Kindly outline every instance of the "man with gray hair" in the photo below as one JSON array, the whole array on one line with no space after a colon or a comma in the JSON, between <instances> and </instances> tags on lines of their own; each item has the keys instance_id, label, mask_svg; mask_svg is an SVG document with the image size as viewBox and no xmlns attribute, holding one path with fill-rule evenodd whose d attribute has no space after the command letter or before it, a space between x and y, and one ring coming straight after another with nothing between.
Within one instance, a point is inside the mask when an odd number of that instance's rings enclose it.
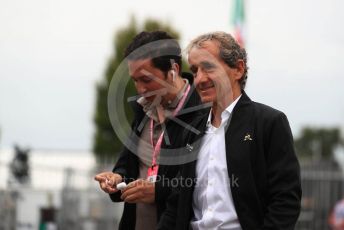
<instances>
[{"instance_id":1,"label":"man with gray hair","mask_svg":"<svg viewBox=\"0 0 344 230\"><path fill-rule=\"evenodd\" d=\"M193 119L192 126L200 130L201 136L190 132L183 134L191 151L197 151L197 159L181 166L180 176L184 180L191 179L195 182L190 186L178 186L169 197L166 210L160 220L159 229L267 229L294 229L300 211L301 189L299 164L294 150L292 133L286 116L281 112L268 106L252 101L244 91L247 79L247 55L245 49L240 46L231 35L223 32L215 32L200 36L192 41L188 48L188 61L194 77L194 83L203 103L212 102L212 106L208 113L201 114Z\"/></svg>"}]
</instances>

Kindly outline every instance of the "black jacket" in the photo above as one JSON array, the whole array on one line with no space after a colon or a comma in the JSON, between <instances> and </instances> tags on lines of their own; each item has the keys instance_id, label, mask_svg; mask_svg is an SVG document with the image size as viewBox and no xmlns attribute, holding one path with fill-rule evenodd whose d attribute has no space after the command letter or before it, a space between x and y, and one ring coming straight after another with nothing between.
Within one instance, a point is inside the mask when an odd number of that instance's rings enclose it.
<instances>
[{"instance_id":1,"label":"black jacket","mask_svg":"<svg viewBox=\"0 0 344 230\"><path fill-rule=\"evenodd\" d=\"M139 161L138 156L125 147L124 148L113 170L113 172L120 174L126 183L130 182L137 179L139 174ZM162 149L172 149L185 145L185 140L181 139L181 134L185 128L172 120L170 120L165 122L166 126L166 132L168 133L170 143L168 146L163 140ZM159 221L161 213L165 210L165 203L172 189L166 183L164 184L161 180L157 180L155 184L155 201L157 208L157 217ZM136 213L136 204L125 203L122 217L120 222L119 229L128 230L135 229ZM193 76L189 74L183 73L183 78L188 78L191 88L185 104L183 108L180 112L181 114L186 108L190 108L200 104L200 99L193 86ZM140 137L141 133L137 131L142 120L148 118L138 103L135 103L134 109L135 117L132 125L132 129L136 134L132 136ZM175 177L180 167L176 165L159 165L158 176L165 179L171 179ZM193 118L199 113L199 109L193 112L177 115L175 118L186 123L190 123ZM110 197L114 202L119 202L123 201L120 199L121 193L118 192L110 195ZM138 139L133 141L137 143Z\"/></svg>"},{"instance_id":2,"label":"black jacket","mask_svg":"<svg viewBox=\"0 0 344 230\"><path fill-rule=\"evenodd\" d=\"M300 210L301 194L300 173L299 164L295 154L292 135L287 118L283 113L268 106L251 101L244 91L232 113L230 122L225 134L228 176L232 182L235 178L236 182L230 185L234 204L242 229L246 230L267 229L294 229ZM193 217L192 199L195 183L190 186L180 186L172 192L168 200L166 212L160 218L159 229L176 229L180 230L189 229L190 221ZM196 161L182 165L180 174L185 182L188 178L194 181L195 177ZM203 135L209 114L203 114L194 119L192 125L201 130ZM197 152L202 135L189 134L186 134L188 143L194 147L193 151ZM250 138L245 139L248 134Z\"/></svg>"}]
</instances>

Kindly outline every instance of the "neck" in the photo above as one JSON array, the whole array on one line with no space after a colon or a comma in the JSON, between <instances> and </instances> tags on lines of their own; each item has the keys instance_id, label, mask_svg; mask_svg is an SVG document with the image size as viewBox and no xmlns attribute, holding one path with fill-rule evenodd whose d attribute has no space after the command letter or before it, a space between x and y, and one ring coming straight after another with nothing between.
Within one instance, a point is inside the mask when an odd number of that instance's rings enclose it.
<instances>
[{"instance_id":1,"label":"neck","mask_svg":"<svg viewBox=\"0 0 344 230\"><path fill-rule=\"evenodd\" d=\"M221 122L221 114L222 112L217 105L217 104L214 103L212 107L212 119L211 121L213 126L217 128L220 126Z\"/></svg>"},{"instance_id":2,"label":"neck","mask_svg":"<svg viewBox=\"0 0 344 230\"><path fill-rule=\"evenodd\" d=\"M221 115L224 110L232 103L241 95L241 89L237 90L233 90L232 94L225 97L218 98L217 101L214 102L212 108L212 124L213 126L218 128L220 126L221 122Z\"/></svg>"}]
</instances>

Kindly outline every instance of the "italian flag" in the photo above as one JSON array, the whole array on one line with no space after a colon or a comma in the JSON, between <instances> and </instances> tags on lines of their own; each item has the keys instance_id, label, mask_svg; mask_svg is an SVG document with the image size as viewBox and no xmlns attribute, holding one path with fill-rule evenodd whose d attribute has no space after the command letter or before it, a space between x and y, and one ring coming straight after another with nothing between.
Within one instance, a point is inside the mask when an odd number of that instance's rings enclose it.
<instances>
[{"instance_id":1,"label":"italian flag","mask_svg":"<svg viewBox=\"0 0 344 230\"><path fill-rule=\"evenodd\" d=\"M234 36L241 46L244 47L245 41L244 35L243 34L245 18L244 9L244 0L233 0L234 6L233 5L232 23L234 27Z\"/></svg>"}]
</instances>

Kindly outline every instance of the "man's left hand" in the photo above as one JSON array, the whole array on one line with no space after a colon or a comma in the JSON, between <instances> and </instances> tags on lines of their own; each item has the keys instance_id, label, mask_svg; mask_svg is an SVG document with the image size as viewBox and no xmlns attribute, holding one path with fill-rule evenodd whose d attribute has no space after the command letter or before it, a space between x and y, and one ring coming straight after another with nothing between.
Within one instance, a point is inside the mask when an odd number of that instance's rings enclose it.
<instances>
[{"instance_id":1,"label":"man's left hand","mask_svg":"<svg viewBox=\"0 0 344 230\"><path fill-rule=\"evenodd\" d=\"M139 179L128 184L126 188L122 191L122 194L121 199L129 203L154 203L155 197L155 183L150 182L146 180Z\"/></svg>"}]
</instances>

